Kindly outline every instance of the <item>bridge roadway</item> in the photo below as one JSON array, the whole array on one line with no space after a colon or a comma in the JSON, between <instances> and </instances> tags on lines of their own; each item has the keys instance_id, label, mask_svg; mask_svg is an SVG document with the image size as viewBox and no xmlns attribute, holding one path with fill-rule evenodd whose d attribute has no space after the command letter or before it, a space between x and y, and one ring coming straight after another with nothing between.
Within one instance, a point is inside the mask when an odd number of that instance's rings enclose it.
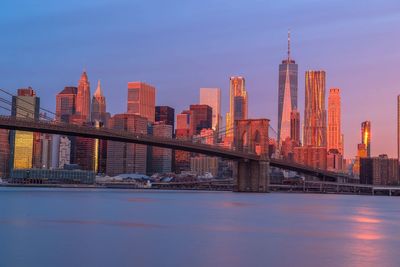
<instances>
[{"instance_id":1,"label":"bridge roadway","mask_svg":"<svg viewBox=\"0 0 400 267\"><path fill-rule=\"evenodd\" d=\"M23 118L18 118L11 116L0 116L0 128L12 130L17 130L71 136L76 136L114 141L147 145L185 151L197 153L239 161L260 161L265 160L255 153L251 153L209 145L190 142L176 139L156 137L145 134L132 133L104 128L99 128L69 124L60 122L43 120L38 120ZM317 169L303 165L272 158L267 160L270 166L292 171L319 178L323 180L337 181L338 174L333 172Z\"/></svg>"}]
</instances>

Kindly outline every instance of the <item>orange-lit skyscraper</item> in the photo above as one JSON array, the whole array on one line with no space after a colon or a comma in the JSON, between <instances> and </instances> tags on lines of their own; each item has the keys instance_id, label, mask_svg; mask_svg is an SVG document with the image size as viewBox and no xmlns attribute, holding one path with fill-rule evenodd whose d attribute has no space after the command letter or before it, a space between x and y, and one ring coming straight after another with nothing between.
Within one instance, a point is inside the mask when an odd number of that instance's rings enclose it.
<instances>
[{"instance_id":1,"label":"orange-lit skyscraper","mask_svg":"<svg viewBox=\"0 0 400 267\"><path fill-rule=\"evenodd\" d=\"M361 125L361 142L366 146L367 156L367 157L371 157L371 122L369 121L363 121Z\"/></svg>"},{"instance_id":2,"label":"orange-lit skyscraper","mask_svg":"<svg viewBox=\"0 0 400 267\"><path fill-rule=\"evenodd\" d=\"M327 143L327 150L336 149L340 154L344 155L341 128L341 104L340 89L336 88L331 88L329 92L328 101L328 120Z\"/></svg>"},{"instance_id":3,"label":"orange-lit skyscraper","mask_svg":"<svg viewBox=\"0 0 400 267\"><path fill-rule=\"evenodd\" d=\"M248 102L247 93L245 85L245 78L238 76L230 77L230 102L229 111L226 116L226 138L232 142L234 138L234 120L247 119L248 113Z\"/></svg>"},{"instance_id":4,"label":"orange-lit skyscraper","mask_svg":"<svg viewBox=\"0 0 400 267\"><path fill-rule=\"evenodd\" d=\"M296 146L300 145L300 114L297 110L293 110L291 113L290 122L290 138L294 143Z\"/></svg>"},{"instance_id":5,"label":"orange-lit skyscraper","mask_svg":"<svg viewBox=\"0 0 400 267\"><path fill-rule=\"evenodd\" d=\"M221 109L221 92L220 88L200 88L200 104L210 106L212 109L212 129L215 131L219 131L219 127L220 127L222 122Z\"/></svg>"},{"instance_id":6,"label":"orange-lit skyscraper","mask_svg":"<svg viewBox=\"0 0 400 267\"><path fill-rule=\"evenodd\" d=\"M304 146L322 147L326 147L326 120L325 97L325 71L307 71L305 78L305 104L304 127Z\"/></svg>"},{"instance_id":7,"label":"orange-lit skyscraper","mask_svg":"<svg viewBox=\"0 0 400 267\"><path fill-rule=\"evenodd\" d=\"M278 100L278 143L279 145L289 137L290 139L291 133L291 112L297 109L297 102L298 80L298 66L295 61L291 59L290 48L290 31L288 34L288 46L287 59L283 60L279 67L279 77Z\"/></svg>"},{"instance_id":8,"label":"orange-lit skyscraper","mask_svg":"<svg viewBox=\"0 0 400 267\"><path fill-rule=\"evenodd\" d=\"M82 74L78 84L77 94L76 101L76 114L80 115L83 119L83 120L88 121L90 120L90 110L91 112L90 105L90 84L86 73L85 70Z\"/></svg>"},{"instance_id":9,"label":"orange-lit skyscraper","mask_svg":"<svg viewBox=\"0 0 400 267\"><path fill-rule=\"evenodd\" d=\"M131 114L135 114L141 116L145 118L150 122L155 122L155 99L156 89L152 86L143 82L128 82L128 94L127 109L127 113Z\"/></svg>"}]
</instances>

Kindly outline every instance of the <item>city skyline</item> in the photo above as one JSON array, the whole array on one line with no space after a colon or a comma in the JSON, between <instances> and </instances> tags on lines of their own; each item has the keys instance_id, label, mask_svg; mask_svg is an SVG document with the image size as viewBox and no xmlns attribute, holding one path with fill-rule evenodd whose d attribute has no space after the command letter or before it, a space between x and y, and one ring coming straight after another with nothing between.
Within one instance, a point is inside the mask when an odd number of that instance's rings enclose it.
<instances>
[{"instance_id":1,"label":"city skyline","mask_svg":"<svg viewBox=\"0 0 400 267\"><path fill-rule=\"evenodd\" d=\"M196 35L187 33L196 26L196 19L190 19L180 15L168 22L169 17L161 15L160 19L170 36L157 31L155 25L147 19L143 23L143 30L122 19L111 21L109 27L86 25L85 21L110 12L121 14L133 8L129 3L116 4L87 2L78 13L78 3L58 5L50 3L41 9L28 3L20 11L24 23L16 24L13 32L6 30L4 41L1 45L4 51L14 51L13 55L6 54L0 60L4 77L2 87L12 91L22 87L32 86L46 107L55 110L54 96L67 85L75 86L82 69L87 69L92 85L101 79L109 111L114 114L124 112L121 102L126 98L126 85L128 81L139 80L145 81L157 87L157 105L166 105L174 107L178 114L190 104L197 103L198 89L202 87L221 87L222 114L226 114L229 85L226 79L233 75L245 76L249 95L249 117L268 117L275 129L277 122L277 93L278 77L276 67L285 54L287 28L292 30L292 49L299 67L299 112L304 113L304 72L309 69L324 69L327 74L327 88L338 87L342 89L342 126L345 139L345 158L354 157L359 139L359 131L354 125L369 119L374 126L374 133L372 156L384 153L396 158L397 153L392 142L396 141L396 98L399 88L395 68L390 68L398 59L396 25L399 9L395 1L359 6L352 3L338 1L321 4L305 2L297 4L277 3L250 3L239 10L234 4L212 3L215 10L204 13L209 21L200 25ZM14 5L9 4L1 11L0 25L5 26L17 19L9 14ZM183 11L198 5L198 13L203 10L200 4L179 5L172 3L170 7ZM240 12L254 16L241 25L233 19ZM147 36L133 46L129 34L133 33ZM74 17L88 10L94 11L78 23L74 23ZM338 19L328 21L319 16L329 11L333 15L338 14ZM29 50L15 33L22 33L30 39ZM217 25L205 36L211 41L205 44L197 41L204 39L201 34L209 32L211 23ZM144 17L151 9L151 4L144 4L139 7ZM248 41L235 43L239 39L232 32L237 27L243 32L239 36ZM188 95L183 104L176 102L176 94ZM82 37L84 33L89 35L79 43L66 41L72 38ZM282 8L287 11L287 19L277 15ZM219 19L219 12L224 13L225 23ZM36 22L32 13L41 16L41 20ZM352 105L361 99L366 102L362 105ZM19 79L7 78L18 72ZM155 45L160 38L166 46ZM179 38L183 25L186 35ZM110 29L121 28L116 35ZM34 62L39 62L34 69L30 66ZM46 23L49 19L55 20L54 24ZM56 34L62 28L66 34ZM299 15L306 10L308 15ZM22 27L29 21L27 29ZM67 19L71 14L75 14L71 19ZM218 38L210 38L217 33ZM181 44L174 48L177 41Z\"/></svg>"}]
</instances>

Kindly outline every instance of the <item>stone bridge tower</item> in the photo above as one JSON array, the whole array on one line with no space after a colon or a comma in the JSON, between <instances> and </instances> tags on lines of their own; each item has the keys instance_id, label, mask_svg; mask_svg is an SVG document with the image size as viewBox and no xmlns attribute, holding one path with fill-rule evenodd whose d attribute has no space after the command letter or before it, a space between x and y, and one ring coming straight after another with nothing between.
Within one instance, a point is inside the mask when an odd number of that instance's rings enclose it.
<instances>
[{"instance_id":1,"label":"stone bridge tower","mask_svg":"<svg viewBox=\"0 0 400 267\"><path fill-rule=\"evenodd\" d=\"M269 182L269 168L268 149L269 137L268 133L269 127L269 119L248 119L244 120L235 120L235 135L234 144L236 150L256 154L260 156L260 160L256 161L250 160L242 160L235 163L236 167L234 171L234 191L241 192L268 192Z\"/></svg>"}]
</instances>

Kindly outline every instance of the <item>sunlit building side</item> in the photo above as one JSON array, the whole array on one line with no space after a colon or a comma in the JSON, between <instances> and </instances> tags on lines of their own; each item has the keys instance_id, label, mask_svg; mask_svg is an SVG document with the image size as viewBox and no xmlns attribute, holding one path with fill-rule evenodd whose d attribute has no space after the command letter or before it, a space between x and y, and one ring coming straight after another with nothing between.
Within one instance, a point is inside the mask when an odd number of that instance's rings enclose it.
<instances>
[{"instance_id":1,"label":"sunlit building side","mask_svg":"<svg viewBox=\"0 0 400 267\"><path fill-rule=\"evenodd\" d=\"M367 157L371 157L371 122L369 121L365 121L361 123L361 143L365 145L366 147L367 153Z\"/></svg>"}]
</instances>

